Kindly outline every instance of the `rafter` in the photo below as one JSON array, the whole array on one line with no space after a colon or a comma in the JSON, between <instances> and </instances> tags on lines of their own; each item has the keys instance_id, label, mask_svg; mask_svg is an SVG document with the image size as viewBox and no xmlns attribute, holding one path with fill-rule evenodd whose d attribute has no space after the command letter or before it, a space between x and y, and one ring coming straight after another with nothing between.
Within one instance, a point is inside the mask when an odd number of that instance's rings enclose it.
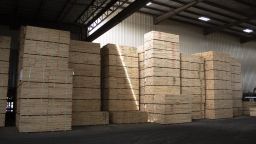
<instances>
[{"instance_id":1,"label":"rafter","mask_svg":"<svg viewBox=\"0 0 256 144\"><path fill-rule=\"evenodd\" d=\"M154 19L154 24L158 24L163 21L183 11L191 7L192 7L202 1L203 0L195 0L191 2L187 4L186 4L181 7L174 10L172 10L162 15L155 18Z\"/></svg>"}]
</instances>

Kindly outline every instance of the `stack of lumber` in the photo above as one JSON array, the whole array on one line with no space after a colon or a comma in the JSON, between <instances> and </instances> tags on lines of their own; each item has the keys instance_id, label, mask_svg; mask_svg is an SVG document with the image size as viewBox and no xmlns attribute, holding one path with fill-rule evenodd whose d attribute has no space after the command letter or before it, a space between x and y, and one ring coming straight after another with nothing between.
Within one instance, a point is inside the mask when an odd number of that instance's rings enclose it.
<instances>
[{"instance_id":1,"label":"stack of lumber","mask_svg":"<svg viewBox=\"0 0 256 144\"><path fill-rule=\"evenodd\" d=\"M114 45L112 44L108 44L101 49L102 67L102 90L103 106L103 110L109 111L110 117L110 123L136 123L147 122L147 113L139 111L139 84L138 59L138 55L135 48L131 47Z\"/></svg>"},{"instance_id":2,"label":"stack of lumber","mask_svg":"<svg viewBox=\"0 0 256 144\"><path fill-rule=\"evenodd\" d=\"M109 123L108 112L101 112L101 104L100 81L100 44L96 43L85 42L72 40L71 41L69 53L70 54L69 59L69 67L74 70L73 83L73 103L72 124L77 126L78 125L92 125L107 124Z\"/></svg>"},{"instance_id":3,"label":"stack of lumber","mask_svg":"<svg viewBox=\"0 0 256 144\"><path fill-rule=\"evenodd\" d=\"M180 57L179 40L179 36L177 35L154 31L152 31L144 35L144 48L139 48L140 60L140 71L141 91L140 100L141 98L140 106L141 110L149 113L149 121L164 124L178 123L191 122L191 96L187 95L181 95L180 74Z\"/></svg>"},{"instance_id":4,"label":"stack of lumber","mask_svg":"<svg viewBox=\"0 0 256 144\"><path fill-rule=\"evenodd\" d=\"M186 95L190 95L192 98L192 119L202 119L204 118L205 94L205 86L204 67L204 59L198 56L196 56L185 54L181 54L181 93Z\"/></svg>"},{"instance_id":5,"label":"stack of lumber","mask_svg":"<svg viewBox=\"0 0 256 144\"><path fill-rule=\"evenodd\" d=\"M35 132L52 131L71 130L72 112L72 72L68 67L68 63L70 39L70 33L65 31L27 26L22 28L20 39L20 46L19 65L18 69L19 73L19 78L17 94L17 103L16 126L20 132Z\"/></svg>"},{"instance_id":6,"label":"stack of lumber","mask_svg":"<svg viewBox=\"0 0 256 144\"><path fill-rule=\"evenodd\" d=\"M256 107L252 107L248 110L250 110L250 116L256 117Z\"/></svg>"},{"instance_id":7,"label":"stack of lumber","mask_svg":"<svg viewBox=\"0 0 256 144\"><path fill-rule=\"evenodd\" d=\"M254 101L244 101L242 102L243 106L243 115L249 116L250 114L250 108L256 107L256 102Z\"/></svg>"},{"instance_id":8,"label":"stack of lumber","mask_svg":"<svg viewBox=\"0 0 256 144\"><path fill-rule=\"evenodd\" d=\"M5 117L7 98L8 85L8 81L9 63L10 50L11 42L11 38L9 37L4 36L0 36L0 127L3 127L5 124Z\"/></svg>"},{"instance_id":9,"label":"stack of lumber","mask_svg":"<svg viewBox=\"0 0 256 144\"><path fill-rule=\"evenodd\" d=\"M229 55L224 53L218 52L208 51L210 52L199 53L201 54L195 54L204 58L205 60L205 68L206 90L206 99L205 116L208 120L209 119L230 118L233 117L233 102L232 98L231 81L231 63L230 65L231 60Z\"/></svg>"},{"instance_id":10,"label":"stack of lumber","mask_svg":"<svg viewBox=\"0 0 256 144\"><path fill-rule=\"evenodd\" d=\"M239 61L233 58L231 60L231 86L232 90L233 104L233 115L236 116L241 116L242 114L242 89L241 72L241 65Z\"/></svg>"}]
</instances>

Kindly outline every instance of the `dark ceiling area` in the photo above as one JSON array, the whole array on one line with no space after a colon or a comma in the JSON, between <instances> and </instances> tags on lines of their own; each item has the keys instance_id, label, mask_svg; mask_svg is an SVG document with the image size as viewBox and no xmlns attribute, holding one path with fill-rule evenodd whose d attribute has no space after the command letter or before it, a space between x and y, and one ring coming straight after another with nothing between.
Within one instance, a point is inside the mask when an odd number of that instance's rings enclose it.
<instances>
[{"instance_id":1,"label":"dark ceiling area","mask_svg":"<svg viewBox=\"0 0 256 144\"><path fill-rule=\"evenodd\" d=\"M224 32L239 37L242 43L256 40L256 35L254 32L248 33L244 32L245 29L256 30L256 0L0 0L0 24L4 25L8 25L14 28L23 25L32 25L71 29L78 29L81 33L81 39L91 41L113 27L132 14L137 11L154 16L154 23L158 24L168 19L198 26L204 29L204 34L209 35L216 32ZM209 21L202 21L198 19L200 17L206 17L210 19ZM93 33L89 35L88 33L93 31ZM103 25L100 28L99 25Z\"/></svg>"}]
</instances>

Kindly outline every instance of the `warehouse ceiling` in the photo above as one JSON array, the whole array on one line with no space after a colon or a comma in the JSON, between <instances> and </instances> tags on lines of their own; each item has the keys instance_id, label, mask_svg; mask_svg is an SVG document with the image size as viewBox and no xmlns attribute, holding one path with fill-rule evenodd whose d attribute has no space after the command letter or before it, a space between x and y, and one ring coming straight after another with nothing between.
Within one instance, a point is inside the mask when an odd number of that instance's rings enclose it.
<instances>
[{"instance_id":1,"label":"warehouse ceiling","mask_svg":"<svg viewBox=\"0 0 256 144\"><path fill-rule=\"evenodd\" d=\"M26 24L44 26L67 27L76 27L80 29L84 39L93 40L132 14L137 11L154 16L154 21L156 25L168 19L199 26L204 29L204 34L207 35L217 32L224 32L241 38L241 42L247 42L256 39L256 35L254 31L256 28L256 0L0 0L0 23L12 26L13 27ZM200 16L203 20L199 20ZM208 21L202 21L204 20L210 20ZM88 34L90 31L92 34Z\"/></svg>"}]
</instances>

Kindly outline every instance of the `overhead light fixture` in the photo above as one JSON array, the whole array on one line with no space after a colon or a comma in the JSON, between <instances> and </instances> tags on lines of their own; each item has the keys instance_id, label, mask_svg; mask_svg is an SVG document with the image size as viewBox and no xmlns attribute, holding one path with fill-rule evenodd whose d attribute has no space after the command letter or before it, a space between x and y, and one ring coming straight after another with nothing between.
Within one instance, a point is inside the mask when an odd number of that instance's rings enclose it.
<instances>
[{"instance_id":1,"label":"overhead light fixture","mask_svg":"<svg viewBox=\"0 0 256 144\"><path fill-rule=\"evenodd\" d=\"M247 29L249 28L245 29L244 28L243 32L248 33L252 33L254 31L251 29Z\"/></svg>"},{"instance_id":2,"label":"overhead light fixture","mask_svg":"<svg viewBox=\"0 0 256 144\"><path fill-rule=\"evenodd\" d=\"M207 21L206 22L210 20L210 18L202 16L203 17L199 17L198 19L203 21Z\"/></svg>"},{"instance_id":3,"label":"overhead light fixture","mask_svg":"<svg viewBox=\"0 0 256 144\"><path fill-rule=\"evenodd\" d=\"M146 5L148 6L152 4L152 2L148 2Z\"/></svg>"}]
</instances>

